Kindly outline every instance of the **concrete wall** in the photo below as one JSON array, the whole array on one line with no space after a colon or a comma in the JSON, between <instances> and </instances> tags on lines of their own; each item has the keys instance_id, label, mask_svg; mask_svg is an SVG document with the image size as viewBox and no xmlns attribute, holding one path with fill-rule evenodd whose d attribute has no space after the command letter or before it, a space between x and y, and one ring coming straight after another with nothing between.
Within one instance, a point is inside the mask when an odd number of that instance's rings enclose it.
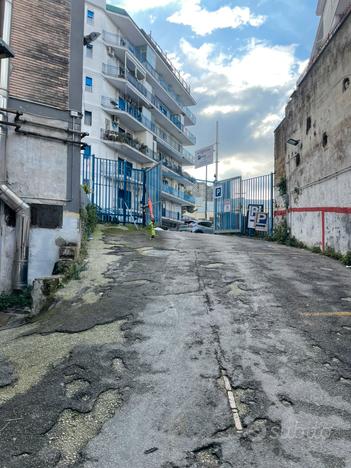
<instances>
[{"instance_id":1,"label":"concrete wall","mask_svg":"<svg viewBox=\"0 0 351 468\"><path fill-rule=\"evenodd\" d=\"M51 276L54 266L59 257L59 246L61 241L76 243L80 243L80 219L77 213L64 211L63 224L62 229L50 229L32 228L30 234L29 264L28 269L28 284L31 285L34 279L42 276Z\"/></svg>"},{"instance_id":2,"label":"concrete wall","mask_svg":"<svg viewBox=\"0 0 351 468\"><path fill-rule=\"evenodd\" d=\"M287 194L289 214L288 223L293 235L309 245L317 245L323 248L330 247L343 253L351 249L351 86L346 86L351 80L351 16L349 16L293 94L286 108L285 119L275 132L276 208L277 220L281 219L285 209L285 199L279 195L278 184L285 176L287 180ZM298 141L298 145L285 144L290 137Z\"/></svg>"},{"instance_id":3,"label":"concrete wall","mask_svg":"<svg viewBox=\"0 0 351 468\"><path fill-rule=\"evenodd\" d=\"M21 112L18 131L14 132L14 127L9 127L6 140L5 177L5 183L28 204L62 205L63 209L63 226L58 229L47 229L31 227L29 250L29 284L37 277L51 275L58 255L57 239L61 238L66 242L80 243L79 211L80 207L80 161L81 125L83 64L84 0L44 0L38 3L26 0L14 0L10 43L16 56L10 69L8 108L17 110ZM0 216L0 290L8 290L11 285L10 276L14 254L14 230L7 227L4 218ZM14 122L15 115L9 113L9 120Z\"/></svg>"}]
</instances>

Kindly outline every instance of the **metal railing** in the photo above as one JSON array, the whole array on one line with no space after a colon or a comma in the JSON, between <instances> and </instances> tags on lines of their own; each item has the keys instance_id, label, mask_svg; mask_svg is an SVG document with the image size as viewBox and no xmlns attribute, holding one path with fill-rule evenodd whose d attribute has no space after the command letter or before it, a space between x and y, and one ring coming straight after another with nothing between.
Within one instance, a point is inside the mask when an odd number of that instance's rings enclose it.
<instances>
[{"instance_id":1,"label":"metal railing","mask_svg":"<svg viewBox=\"0 0 351 468\"><path fill-rule=\"evenodd\" d=\"M174 211L165 209L163 207L162 212L162 217L177 221L181 221L181 213L179 212Z\"/></svg>"},{"instance_id":2,"label":"metal railing","mask_svg":"<svg viewBox=\"0 0 351 468\"><path fill-rule=\"evenodd\" d=\"M185 159L191 163L194 163L194 155L182 147L182 146L177 140L161 127L154 122L147 118L140 112L139 108L123 100L122 102L109 98L105 96L102 96L101 101L101 105L106 108L117 110L121 111L126 112L141 123L145 127L161 139L169 148L179 156Z\"/></svg>"},{"instance_id":3,"label":"metal railing","mask_svg":"<svg viewBox=\"0 0 351 468\"><path fill-rule=\"evenodd\" d=\"M162 186L162 191L163 191L170 194L171 195L193 204L195 204L195 198L191 195L187 193L184 191L178 190L173 187L168 185L168 184L163 183Z\"/></svg>"},{"instance_id":4,"label":"metal railing","mask_svg":"<svg viewBox=\"0 0 351 468\"><path fill-rule=\"evenodd\" d=\"M142 143L138 140L134 138L129 134L113 130L105 129L100 130L101 139L115 142L120 143L126 144L131 147L142 153L148 157L154 159L154 152L146 145Z\"/></svg>"},{"instance_id":5,"label":"metal railing","mask_svg":"<svg viewBox=\"0 0 351 468\"><path fill-rule=\"evenodd\" d=\"M125 38L121 35L103 31L103 40L107 43L120 47L123 47L129 50L139 61L145 68L156 80L162 87L173 99L188 117L195 125L196 119L195 115L191 112L189 108L183 105L179 97L174 91L172 87L170 86L147 60L147 59L141 56L136 47L132 44ZM190 95L190 86L188 91Z\"/></svg>"},{"instance_id":6,"label":"metal railing","mask_svg":"<svg viewBox=\"0 0 351 468\"><path fill-rule=\"evenodd\" d=\"M119 65L111 65L103 63L102 67L102 71L105 75L117 78L127 79L139 92L145 96L147 100L151 103L179 129L191 142L192 144L196 144L196 138L181 122L178 116L171 113L167 106L164 105L155 95L148 91L146 87L135 78L130 71Z\"/></svg>"}]
</instances>

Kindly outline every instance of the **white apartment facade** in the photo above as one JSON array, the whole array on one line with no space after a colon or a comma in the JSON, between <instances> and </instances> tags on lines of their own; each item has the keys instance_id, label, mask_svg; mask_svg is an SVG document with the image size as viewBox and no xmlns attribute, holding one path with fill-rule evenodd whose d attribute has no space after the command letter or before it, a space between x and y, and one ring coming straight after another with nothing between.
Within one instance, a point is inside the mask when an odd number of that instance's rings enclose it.
<instances>
[{"instance_id":1,"label":"white apartment facade","mask_svg":"<svg viewBox=\"0 0 351 468\"><path fill-rule=\"evenodd\" d=\"M153 39L137 26L125 10L106 4L106 0L87 0L85 7L85 35L95 32L101 33L99 37L86 48L84 57L83 130L90 135L84 139L88 146L86 150L87 157L91 154L104 159L118 161L118 167L127 167L131 170L150 167L162 162L161 203L163 223L175 224L181 220L183 206L194 205L194 198L185 190L192 182L183 174L182 167L194 165L194 157L186 148L195 144L195 137L187 128L196 123L195 117L188 107L196 104L189 87Z\"/></svg>"},{"instance_id":2,"label":"white apartment facade","mask_svg":"<svg viewBox=\"0 0 351 468\"><path fill-rule=\"evenodd\" d=\"M317 16L320 16L320 21L311 57L312 60L318 53L338 25L345 14L346 14L347 10L351 8L351 0L318 0L317 8L316 12Z\"/></svg>"}]
</instances>

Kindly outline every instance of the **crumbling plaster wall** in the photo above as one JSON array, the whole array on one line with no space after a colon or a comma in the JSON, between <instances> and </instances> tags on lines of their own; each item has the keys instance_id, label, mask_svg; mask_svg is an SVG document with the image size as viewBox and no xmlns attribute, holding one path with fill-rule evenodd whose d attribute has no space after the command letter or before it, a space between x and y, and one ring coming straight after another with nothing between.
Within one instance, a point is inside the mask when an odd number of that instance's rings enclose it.
<instances>
[{"instance_id":1,"label":"crumbling plaster wall","mask_svg":"<svg viewBox=\"0 0 351 468\"><path fill-rule=\"evenodd\" d=\"M326 208L324 223L325 247L329 246L338 251L344 252L351 249L351 215L340 211L351 207L351 24L350 15L293 94L286 108L285 120L276 131L275 137L276 191L280 178L285 176L280 163L284 159L290 212L288 216L288 222L292 235L309 245L323 245L322 212ZM283 145L290 137L299 141L298 145ZM283 200L277 196L277 209L285 208ZM333 207L338 208L340 212L328 212ZM320 212L308 211L312 208L321 208Z\"/></svg>"}]
</instances>

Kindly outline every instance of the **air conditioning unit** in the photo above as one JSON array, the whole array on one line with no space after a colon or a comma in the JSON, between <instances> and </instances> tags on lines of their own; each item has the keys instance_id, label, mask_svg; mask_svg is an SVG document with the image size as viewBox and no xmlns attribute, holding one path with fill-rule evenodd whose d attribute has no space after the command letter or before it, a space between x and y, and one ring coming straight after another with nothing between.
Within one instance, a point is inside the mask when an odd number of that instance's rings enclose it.
<instances>
[{"instance_id":1,"label":"air conditioning unit","mask_svg":"<svg viewBox=\"0 0 351 468\"><path fill-rule=\"evenodd\" d=\"M108 56L113 57L114 57L114 51L113 47L109 46L107 48L107 52Z\"/></svg>"}]
</instances>

